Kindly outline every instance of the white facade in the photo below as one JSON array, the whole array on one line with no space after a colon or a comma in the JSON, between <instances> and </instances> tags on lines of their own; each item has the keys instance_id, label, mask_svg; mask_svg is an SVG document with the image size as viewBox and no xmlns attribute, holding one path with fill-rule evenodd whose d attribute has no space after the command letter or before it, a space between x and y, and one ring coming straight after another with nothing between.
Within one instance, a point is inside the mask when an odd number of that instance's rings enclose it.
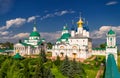
<instances>
[{"instance_id":1,"label":"white facade","mask_svg":"<svg viewBox=\"0 0 120 78\"><path fill-rule=\"evenodd\" d=\"M24 40L25 41L14 44L14 53L15 55L18 51L20 55L25 56L23 55L28 55L39 54L41 49L41 44L44 44L44 50L46 48L44 42L45 44L45 40L43 39L41 39L39 32L38 33L35 25L33 28L33 32L31 32L29 38Z\"/></svg>"},{"instance_id":2,"label":"white facade","mask_svg":"<svg viewBox=\"0 0 120 78\"><path fill-rule=\"evenodd\" d=\"M84 22L83 23L82 18L80 18L80 19L77 23L78 25L77 30L76 32L74 27L72 27L71 32L70 34L67 28L67 26L64 26L62 32L61 36L57 41L55 45L53 46L52 53L52 57L60 56L61 57L65 57L67 55L69 58L82 59L80 58L85 59L91 56L92 48L92 43L91 38L90 38L88 33L86 32L89 32L87 28L88 27L83 26Z\"/></svg>"}]
</instances>

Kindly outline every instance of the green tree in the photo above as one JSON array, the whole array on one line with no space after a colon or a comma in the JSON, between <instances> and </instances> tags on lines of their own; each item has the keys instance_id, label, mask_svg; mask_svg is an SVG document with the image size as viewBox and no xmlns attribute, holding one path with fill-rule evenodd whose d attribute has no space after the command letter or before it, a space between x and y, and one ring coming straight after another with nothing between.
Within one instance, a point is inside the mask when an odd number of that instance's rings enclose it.
<instances>
[{"instance_id":1,"label":"green tree","mask_svg":"<svg viewBox=\"0 0 120 78\"><path fill-rule=\"evenodd\" d=\"M41 50L40 56L43 63L47 62L46 53L45 55L45 51L46 50L42 49Z\"/></svg>"},{"instance_id":2,"label":"green tree","mask_svg":"<svg viewBox=\"0 0 120 78\"><path fill-rule=\"evenodd\" d=\"M71 62L70 67L70 71L69 69L68 74L69 78L81 78L84 73L83 69L78 62L75 61L75 59Z\"/></svg>"},{"instance_id":3,"label":"green tree","mask_svg":"<svg viewBox=\"0 0 120 78\"><path fill-rule=\"evenodd\" d=\"M0 78L5 78L7 76L7 72L10 68L10 67L12 64L12 59L7 59L2 63L0 71Z\"/></svg>"},{"instance_id":4,"label":"green tree","mask_svg":"<svg viewBox=\"0 0 120 78\"><path fill-rule=\"evenodd\" d=\"M68 76L68 72L70 68L70 61L69 61L67 56L65 56L65 58L63 62L60 67L60 70L62 74Z\"/></svg>"},{"instance_id":5,"label":"green tree","mask_svg":"<svg viewBox=\"0 0 120 78\"><path fill-rule=\"evenodd\" d=\"M39 61L36 66L35 71L35 73L34 78L53 78L53 76L51 72L50 68L47 68L45 67L41 57L39 57Z\"/></svg>"},{"instance_id":6,"label":"green tree","mask_svg":"<svg viewBox=\"0 0 120 78\"><path fill-rule=\"evenodd\" d=\"M100 48L106 48L106 42L102 44L100 44Z\"/></svg>"},{"instance_id":7,"label":"green tree","mask_svg":"<svg viewBox=\"0 0 120 78\"><path fill-rule=\"evenodd\" d=\"M52 49L53 44L50 42L47 43L47 48L50 49Z\"/></svg>"},{"instance_id":8,"label":"green tree","mask_svg":"<svg viewBox=\"0 0 120 78\"><path fill-rule=\"evenodd\" d=\"M60 62L60 57L58 55L57 58L54 62L54 63L56 66L60 66L61 60Z\"/></svg>"}]
</instances>

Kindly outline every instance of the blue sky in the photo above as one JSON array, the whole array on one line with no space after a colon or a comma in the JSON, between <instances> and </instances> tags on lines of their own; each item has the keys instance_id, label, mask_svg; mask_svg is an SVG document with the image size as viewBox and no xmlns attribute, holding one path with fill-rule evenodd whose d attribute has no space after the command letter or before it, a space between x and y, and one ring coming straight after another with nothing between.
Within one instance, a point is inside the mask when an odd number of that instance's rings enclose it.
<instances>
[{"instance_id":1,"label":"blue sky","mask_svg":"<svg viewBox=\"0 0 120 78\"><path fill-rule=\"evenodd\" d=\"M0 0L0 40L3 41L10 41L15 42L19 39L24 39L22 38L28 37L29 34L32 30L33 25L33 21L36 21L37 25L37 28L41 35L41 36L46 38L50 37L51 38L47 41L53 41L60 36L60 32L62 28L66 23L70 29L71 25L72 20L74 20L74 24L76 25L76 23L79 19L80 13L81 12L82 17L86 19L85 20L89 22L89 26L91 34L91 38L92 36L94 40L101 41L105 40L105 34L111 27L118 33L118 37L119 39L120 21L119 23L120 17L120 1L118 0Z\"/></svg>"}]
</instances>

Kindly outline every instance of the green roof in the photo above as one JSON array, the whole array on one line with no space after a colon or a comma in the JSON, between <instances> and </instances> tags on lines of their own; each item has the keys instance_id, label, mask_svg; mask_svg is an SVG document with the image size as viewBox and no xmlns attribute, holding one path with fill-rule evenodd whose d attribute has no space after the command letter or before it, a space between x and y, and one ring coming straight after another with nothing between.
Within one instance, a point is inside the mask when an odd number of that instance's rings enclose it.
<instances>
[{"instance_id":1,"label":"green roof","mask_svg":"<svg viewBox=\"0 0 120 78\"><path fill-rule=\"evenodd\" d=\"M12 57L15 59L21 59L22 57L19 53L15 53L17 54Z\"/></svg>"},{"instance_id":2,"label":"green roof","mask_svg":"<svg viewBox=\"0 0 120 78\"><path fill-rule=\"evenodd\" d=\"M113 54L109 54L106 62L106 67L105 74L105 78L120 78L120 74L118 68L116 64L116 62L114 58L114 55Z\"/></svg>"},{"instance_id":3,"label":"green roof","mask_svg":"<svg viewBox=\"0 0 120 78\"><path fill-rule=\"evenodd\" d=\"M42 41L40 41L36 44L38 45L42 44Z\"/></svg>"},{"instance_id":4,"label":"green roof","mask_svg":"<svg viewBox=\"0 0 120 78\"><path fill-rule=\"evenodd\" d=\"M67 39L72 36L68 33L64 33L61 37L61 39Z\"/></svg>"},{"instance_id":5,"label":"green roof","mask_svg":"<svg viewBox=\"0 0 120 78\"><path fill-rule=\"evenodd\" d=\"M111 28L108 32L108 34L113 35L111 34L115 34L115 33Z\"/></svg>"},{"instance_id":6,"label":"green roof","mask_svg":"<svg viewBox=\"0 0 120 78\"><path fill-rule=\"evenodd\" d=\"M31 36L36 36L40 37L40 35L37 31L33 31L30 35Z\"/></svg>"},{"instance_id":7,"label":"green roof","mask_svg":"<svg viewBox=\"0 0 120 78\"><path fill-rule=\"evenodd\" d=\"M57 41L61 41L61 38L58 38Z\"/></svg>"},{"instance_id":8,"label":"green roof","mask_svg":"<svg viewBox=\"0 0 120 78\"><path fill-rule=\"evenodd\" d=\"M0 52L5 52L5 50L4 49L0 49Z\"/></svg>"},{"instance_id":9,"label":"green roof","mask_svg":"<svg viewBox=\"0 0 120 78\"><path fill-rule=\"evenodd\" d=\"M107 50L104 48L93 48L93 50Z\"/></svg>"}]
</instances>

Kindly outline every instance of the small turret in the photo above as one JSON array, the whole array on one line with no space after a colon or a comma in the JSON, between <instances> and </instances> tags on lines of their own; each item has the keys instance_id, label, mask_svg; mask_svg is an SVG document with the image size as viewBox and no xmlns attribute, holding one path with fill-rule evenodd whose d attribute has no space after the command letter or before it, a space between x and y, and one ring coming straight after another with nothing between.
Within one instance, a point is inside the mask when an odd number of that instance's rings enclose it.
<instances>
[{"instance_id":1,"label":"small turret","mask_svg":"<svg viewBox=\"0 0 120 78\"><path fill-rule=\"evenodd\" d=\"M63 25L62 36L64 33L68 33L67 23L64 27Z\"/></svg>"},{"instance_id":2,"label":"small turret","mask_svg":"<svg viewBox=\"0 0 120 78\"><path fill-rule=\"evenodd\" d=\"M74 24L72 20L72 22L71 33L71 37L74 37L75 35L75 28L73 24Z\"/></svg>"},{"instance_id":3,"label":"small turret","mask_svg":"<svg viewBox=\"0 0 120 78\"><path fill-rule=\"evenodd\" d=\"M37 31L36 25L35 21L34 23L33 32Z\"/></svg>"}]
</instances>

